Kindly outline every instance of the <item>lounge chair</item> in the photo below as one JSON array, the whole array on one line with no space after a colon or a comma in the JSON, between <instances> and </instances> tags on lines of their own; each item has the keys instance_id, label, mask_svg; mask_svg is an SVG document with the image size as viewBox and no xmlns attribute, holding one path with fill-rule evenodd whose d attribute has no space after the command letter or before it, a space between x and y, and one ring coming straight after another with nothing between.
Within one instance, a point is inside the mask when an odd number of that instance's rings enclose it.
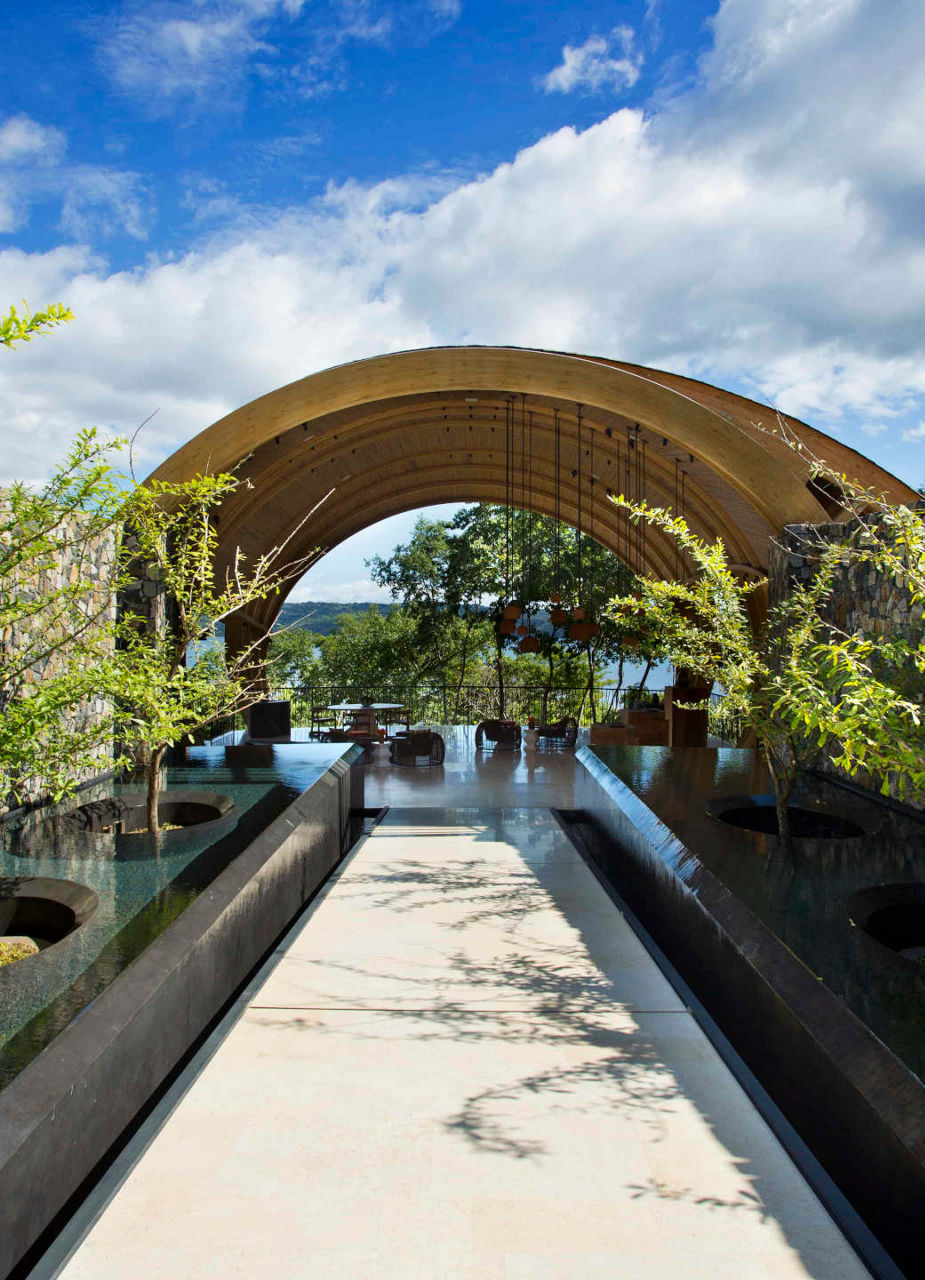
<instances>
[{"instance_id":1,"label":"lounge chair","mask_svg":"<svg viewBox=\"0 0 925 1280\"><path fill-rule=\"evenodd\" d=\"M475 741L476 750L483 750L486 742L495 749L504 750L514 750L519 748L521 744L521 728L519 724L511 720L489 719L481 722L476 728Z\"/></svg>"},{"instance_id":2,"label":"lounge chair","mask_svg":"<svg viewBox=\"0 0 925 1280\"><path fill-rule=\"evenodd\" d=\"M565 748L575 747L577 740L578 723L572 716L566 716L555 722L544 722L537 725L538 742L545 741L547 745L553 745Z\"/></svg>"}]
</instances>

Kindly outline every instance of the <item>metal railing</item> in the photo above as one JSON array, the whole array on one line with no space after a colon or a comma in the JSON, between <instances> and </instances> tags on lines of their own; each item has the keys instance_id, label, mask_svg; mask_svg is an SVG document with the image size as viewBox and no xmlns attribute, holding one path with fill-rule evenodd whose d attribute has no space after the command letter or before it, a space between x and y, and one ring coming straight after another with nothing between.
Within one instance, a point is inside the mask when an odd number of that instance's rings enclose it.
<instances>
[{"instance_id":1,"label":"metal railing","mask_svg":"<svg viewBox=\"0 0 925 1280\"><path fill-rule=\"evenodd\" d=\"M273 688L268 697L290 701L292 727L308 727L311 723L313 707L328 707L341 703L393 703L405 707L411 725L474 725L483 720L502 717L501 698L496 684L392 684L352 683ZM590 693L582 686L507 684L504 690L503 717L526 723L531 715L538 721L556 721L569 714L586 725L599 720L616 704L618 689L614 686L595 687ZM213 725L209 736L213 738L244 727L246 716L225 717Z\"/></svg>"},{"instance_id":2,"label":"metal railing","mask_svg":"<svg viewBox=\"0 0 925 1280\"><path fill-rule=\"evenodd\" d=\"M273 688L269 697L290 701L292 727L305 729L311 725L311 707L329 707L338 703L395 703L404 707L411 725L474 725L485 719L501 718L498 686L486 684L447 685L432 683L412 685L347 684ZM584 686L506 685L503 716L525 724L531 715L538 721L554 721L571 714L583 725L594 723L635 702L638 691L633 686L619 690L614 686L595 687L590 696ZM726 707L723 693L712 693L707 702L709 732L728 744L737 745L745 728L744 718ZM217 720L203 736L209 741L245 727L246 714ZM646 689L646 706L664 692Z\"/></svg>"}]
</instances>

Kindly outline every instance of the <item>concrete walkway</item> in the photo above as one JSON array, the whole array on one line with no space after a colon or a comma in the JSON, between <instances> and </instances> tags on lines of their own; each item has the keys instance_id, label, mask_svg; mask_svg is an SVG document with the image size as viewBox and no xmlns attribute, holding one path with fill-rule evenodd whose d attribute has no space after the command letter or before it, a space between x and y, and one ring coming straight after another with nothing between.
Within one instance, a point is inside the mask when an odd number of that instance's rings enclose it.
<instances>
[{"instance_id":1,"label":"concrete walkway","mask_svg":"<svg viewBox=\"0 0 925 1280\"><path fill-rule=\"evenodd\" d=\"M397 808L352 857L280 950L266 979L242 1001L235 1020L60 1273L72 1280L259 1278L546 1280L817 1277L844 1280L868 1275L599 885L544 808L480 809Z\"/></svg>"}]
</instances>

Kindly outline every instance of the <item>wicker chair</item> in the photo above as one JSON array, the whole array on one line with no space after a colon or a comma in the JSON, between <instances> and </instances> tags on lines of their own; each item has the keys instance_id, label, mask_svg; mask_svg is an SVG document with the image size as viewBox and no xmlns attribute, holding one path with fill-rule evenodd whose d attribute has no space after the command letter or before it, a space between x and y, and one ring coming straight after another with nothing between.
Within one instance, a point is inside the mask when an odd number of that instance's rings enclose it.
<instances>
[{"instance_id":1,"label":"wicker chair","mask_svg":"<svg viewBox=\"0 0 925 1280\"><path fill-rule=\"evenodd\" d=\"M445 757L445 742L440 734L427 730L413 730L406 735L392 739L390 743L390 763L400 765L417 765L419 760L426 757L427 765L442 765Z\"/></svg>"},{"instance_id":2,"label":"wicker chair","mask_svg":"<svg viewBox=\"0 0 925 1280\"><path fill-rule=\"evenodd\" d=\"M477 750L483 750L487 739L488 744L495 749L504 750L514 750L519 748L521 744L521 727L517 722L497 719L483 720L476 728L475 739L475 746Z\"/></svg>"},{"instance_id":3,"label":"wicker chair","mask_svg":"<svg viewBox=\"0 0 925 1280\"><path fill-rule=\"evenodd\" d=\"M553 745L569 748L576 746L578 727L577 721L572 716L566 716L556 722L545 722L537 725L538 741L543 740L549 745Z\"/></svg>"}]
</instances>

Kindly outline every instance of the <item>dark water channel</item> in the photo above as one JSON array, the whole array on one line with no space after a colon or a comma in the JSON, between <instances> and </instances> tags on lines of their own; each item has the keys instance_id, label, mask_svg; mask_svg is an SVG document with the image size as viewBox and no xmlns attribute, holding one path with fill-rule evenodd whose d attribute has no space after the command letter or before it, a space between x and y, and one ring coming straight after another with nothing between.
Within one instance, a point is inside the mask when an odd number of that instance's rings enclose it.
<instances>
[{"instance_id":1,"label":"dark water channel","mask_svg":"<svg viewBox=\"0 0 925 1280\"><path fill-rule=\"evenodd\" d=\"M792 853L784 850L775 836L742 829L713 817L707 808L718 796L745 797L770 791L764 766L751 751L721 749L593 748L600 762L638 796L651 814L648 837L663 859L695 894L706 868L760 919L820 981L826 984L921 1080L925 1080L925 967L908 924L918 903L925 929L925 823L822 780L808 779L799 786L793 801L809 811L822 810L860 828L862 833L844 838L795 839ZM872 935L882 931L890 909L906 931L896 930L895 947L905 944L905 954ZM607 870L619 888L619 854ZM874 921L872 933L852 922ZM869 902L869 917L860 909Z\"/></svg>"},{"instance_id":2,"label":"dark water channel","mask_svg":"<svg viewBox=\"0 0 925 1280\"><path fill-rule=\"evenodd\" d=\"M59 809L0 824L0 898L12 895L23 881L35 877L71 881L95 891L100 905L80 928L40 954L0 967L0 1089L110 984L295 798L310 787L349 748L343 745L295 743L274 747L191 747L184 765L168 769L168 787L197 788L229 797L234 807L216 822L164 832L158 844L146 835L114 835L75 830L60 822L60 814L88 800L137 792L137 785L120 784L87 792Z\"/></svg>"}]
</instances>

